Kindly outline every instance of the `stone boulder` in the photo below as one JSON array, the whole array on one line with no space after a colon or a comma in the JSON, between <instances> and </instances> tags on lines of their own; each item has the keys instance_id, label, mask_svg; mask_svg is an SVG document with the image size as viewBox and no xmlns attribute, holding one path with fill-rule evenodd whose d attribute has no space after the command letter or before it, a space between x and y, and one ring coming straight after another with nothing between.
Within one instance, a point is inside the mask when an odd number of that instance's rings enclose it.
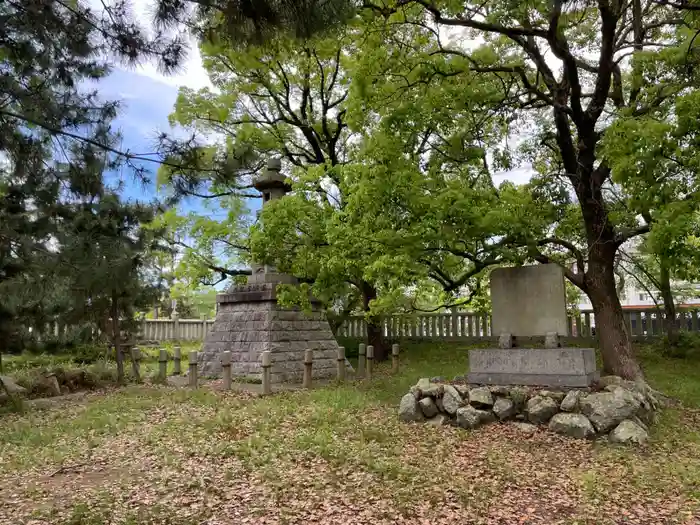
<instances>
[{"instance_id":1,"label":"stone boulder","mask_svg":"<svg viewBox=\"0 0 700 525\"><path fill-rule=\"evenodd\" d=\"M446 382L446 379L442 376L437 376L430 378L430 382L433 383L442 383Z\"/></svg>"},{"instance_id":2,"label":"stone boulder","mask_svg":"<svg viewBox=\"0 0 700 525\"><path fill-rule=\"evenodd\" d=\"M523 411L530 396L530 392L527 388L523 387L516 387L511 388L509 392L509 397L513 402L518 412Z\"/></svg>"},{"instance_id":3,"label":"stone boulder","mask_svg":"<svg viewBox=\"0 0 700 525\"><path fill-rule=\"evenodd\" d=\"M553 398L537 395L527 401L526 408L527 417L528 421L534 424L542 424L548 422L559 410L559 405Z\"/></svg>"},{"instance_id":4,"label":"stone boulder","mask_svg":"<svg viewBox=\"0 0 700 525\"><path fill-rule=\"evenodd\" d=\"M469 393L469 402L473 407L482 409L492 407L494 403L493 397L489 387L478 387L470 390Z\"/></svg>"},{"instance_id":5,"label":"stone boulder","mask_svg":"<svg viewBox=\"0 0 700 525\"><path fill-rule=\"evenodd\" d=\"M426 397L418 401L422 412L426 418L432 418L438 414L438 409L434 400L430 397Z\"/></svg>"},{"instance_id":6,"label":"stone boulder","mask_svg":"<svg viewBox=\"0 0 700 525\"><path fill-rule=\"evenodd\" d=\"M13 394L24 394L28 391L23 387L16 383L14 379L8 376L4 375L0 377L5 388L0 387L0 395Z\"/></svg>"},{"instance_id":7,"label":"stone boulder","mask_svg":"<svg viewBox=\"0 0 700 525\"><path fill-rule=\"evenodd\" d=\"M489 423L494 421L493 413L489 411L477 409L471 406L466 406L458 409L456 413L456 422L459 427L467 429L473 429L477 428L483 424Z\"/></svg>"},{"instance_id":8,"label":"stone boulder","mask_svg":"<svg viewBox=\"0 0 700 525\"><path fill-rule=\"evenodd\" d=\"M418 421L424 421L424 416L419 404L419 403L414 394L409 392L402 397L399 408L399 416L400 420L405 422Z\"/></svg>"},{"instance_id":9,"label":"stone boulder","mask_svg":"<svg viewBox=\"0 0 700 525\"><path fill-rule=\"evenodd\" d=\"M445 385L443 394L442 399L442 404L445 412L451 415L455 415L458 409L464 404L461 396L455 387L451 385Z\"/></svg>"},{"instance_id":10,"label":"stone boulder","mask_svg":"<svg viewBox=\"0 0 700 525\"><path fill-rule=\"evenodd\" d=\"M508 396L510 392L510 387L502 385L493 385L488 387L492 395L497 396Z\"/></svg>"},{"instance_id":11,"label":"stone boulder","mask_svg":"<svg viewBox=\"0 0 700 525\"><path fill-rule=\"evenodd\" d=\"M493 409L493 413L498 419L502 421L508 419L514 416L516 412L514 404L511 399L500 397L494 402Z\"/></svg>"},{"instance_id":12,"label":"stone boulder","mask_svg":"<svg viewBox=\"0 0 700 525\"><path fill-rule=\"evenodd\" d=\"M584 394L582 391L576 390L569 391L561 402L560 406L560 410L564 412L579 412L579 403L581 398Z\"/></svg>"},{"instance_id":13,"label":"stone boulder","mask_svg":"<svg viewBox=\"0 0 700 525\"><path fill-rule=\"evenodd\" d=\"M442 397L444 390L444 385L431 383L427 388L421 390L421 397L431 397L435 399Z\"/></svg>"},{"instance_id":14,"label":"stone boulder","mask_svg":"<svg viewBox=\"0 0 700 525\"><path fill-rule=\"evenodd\" d=\"M465 401L468 401L469 389L468 385L461 384L457 384L452 386L454 386L454 387L459 393Z\"/></svg>"},{"instance_id":15,"label":"stone boulder","mask_svg":"<svg viewBox=\"0 0 700 525\"><path fill-rule=\"evenodd\" d=\"M609 443L628 444L644 444L648 439L648 432L638 424L631 420L624 420L617 425L609 434Z\"/></svg>"},{"instance_id":16,"label":"stone boulder","mask_svg":"<svg viewBox=\"0 0 700 525\"><path fill-rule=\"evenodd\" d=\"M640 400L631 392L622 388L618 388L613 392L606 392L591 394L580 400L579 404L582 413L589 418L598 432L605 433L612 429L624 420L629 418L637 413L641 406Z\"/></svg>"},{"instance_id":17,"label":"stone boulder","mask_svg":"<svg viewBox=\"0 0 700 525\"><path fill-rule=\"evenodd\" d=\"M598 385L601 389L605 389L607 386L614 385L619 385L624 384L625 380L618 376L612 375L603 376L597 381Z\"/></svg>"},{"instance_id":18,"label":"stone boulder","mask_svg":"<svg viewBox=\"0 0 700 525\"><path fill-rule=\"evenodd\" d=\"M553 399L558 403L560 403L564 400L566 396L566 392L559 391L541 390L538 395L546 397Z\"/></svg>"},{"instance_id":19,"label":"stone boulder","mask_svg":"<svg viewBox=\"0 0 700 525\"><path fill-rule=\"evenodd\" d=\"M583 414L561 412L554 415L549 422L549 430L557 433L580 439L585 439L594 436L595 430L590 421Z\"/></svg>"},{"instance_id":20,"label":"stone boulder","mask_svg":"<svg viewBox=\"0 0 700 525\"><path fill-rule=\"evenodd\" d=\"M61 395L61 391L58 380L55 374L51 374L40 375L36 380L35 389L40 392L49 396L57 396Z\"/></svg>"}]
</instances>

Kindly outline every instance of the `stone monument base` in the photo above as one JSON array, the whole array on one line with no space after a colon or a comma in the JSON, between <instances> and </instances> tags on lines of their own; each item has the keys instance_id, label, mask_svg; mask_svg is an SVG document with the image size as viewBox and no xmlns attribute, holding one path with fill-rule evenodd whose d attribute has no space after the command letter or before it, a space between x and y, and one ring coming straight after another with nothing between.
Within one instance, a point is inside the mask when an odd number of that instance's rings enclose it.
<instances>
[{"instance_id":1,"label":"stone monument base","mask_svg":"<svg viewBox=\"0 0 700 525\"><path fill-rule=\"evenodd\" d=\"M537 349L508 348L504 349L477 349L469 351L469 363L470 371L467 376L469 384L500 385L523 385L557 387L587 387L597 381L599 376L596 370L596 362L594 348L553 348Z\"/></svg>"},{"instance_id":2,"label":"stone monument base","mask_svg":"<svg viewBox=\"0 0 700 525\"><path fill-rule=\"evenodd\" d=\"M298 309L285 309L277 304L276 295L277 281L237 286L217 296L218 309L215 321L206 338L199 356L198 368L203 377L219 377L222 371L221 355L225 350L232 353L232 377L262 378L261 357L262 351L270 351L272 360L271 383L301 382L304 368L304 350L314 349L312 375L314 379L335 378L337 371L337 350L339 346L332 333L320 304L312 301L312 312L307 314ZM346 371L352 371L352 367L346 359Z\"/></svg>"}]
</instances>

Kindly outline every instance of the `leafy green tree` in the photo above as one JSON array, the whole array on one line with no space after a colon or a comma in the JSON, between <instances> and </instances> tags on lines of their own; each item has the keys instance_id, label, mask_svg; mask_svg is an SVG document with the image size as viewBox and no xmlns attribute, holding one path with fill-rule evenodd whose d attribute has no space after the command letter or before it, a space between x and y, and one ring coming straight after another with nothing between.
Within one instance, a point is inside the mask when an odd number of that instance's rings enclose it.
<instances>
[{"instance_id":1,"label":"leafy green tree","mask_svg":"<svg viewBox=\"0 0 700 525\"><path fill-rule=\"evenodd\" d=\"M217 92L182 89L172 120L199 133L218 133L225 138L215 146L203 147L186 142L174 150L175 164L196 154L210 162L210 167L228 162L231 169L227 174L166 168L161 175L177 193L207 199L225 199L246 194L245 189L266 158L280 155L292 172L295 195L266 209L256 242L252 246L253 258L261 258L313 285L314 292L328 304L356 305L368 315L368 337L380 358L385 354L378 317L370 308L378 296L378 290L362 271L365 261L358 256L366 247L351 253L345 241L333 243L329 237L349 239L333 228L341 224L346 197L342 166L348 162L353 140L345 120L345 107L350 81L346 66L359 33L353 26L334 35L301 42L282 37L242 51L214 38L201 46L204 61ZM189 253L203 263L207 273L213 269L212 258L215 251L212 243ZM220 224L216 237L221 242L241 222L235 218ZM288 301L302 300L306 286L287 294ZM304 227L314 221L314 232ZM198 235L203 240L212 237Z\"/></svg>"},{"instance_id":2,"label":"leafy green tree","mask_svg":"<svg viewBox=\"0 0 700 525\"><path fill-rule=\"evenodd\" d=\"M406 66L414 69L420 63L419 76L410 83L438 82L457 76L489 83L500 82L491 101L511 116L505 137L527 125L525 148L510 145L504 148L511 158L523 154L539 174L531 184L532 192L543 204L558 204L555 219L545 231L536 229L526 237L530 257L543 263L553 259L546 251L552 246L568 251L568 259L575 261L574 270L567 266L567 277L590 297L594 309L606 371L632 379L642 375L634 355L615 288L614 266L619 245L651 229L655 215L637 217L634 213L635 187L625 182L622 197L611 191L616 166L603 146L617 136L616 128L631 120L652 121L661 114L671 114L678 95L693 91L697 83L695 64L699 45L695 37L697 25L696 13L661 2L619 4L610 2L512 4L507 2L464 4L435 0L401 0L370 4L371 9L387 17L389 24L420 24L433 30L434 53L418 53ZM580 243L554 234L574 205L582 234ZM443 38L441 31L458 27L466 38L481 38L479 45L469 48ZM391 71L395 75L406 75L407 68ZM513 239L513 244L523 244L524 238ZM654 172L644 171L645 177L655 177Z\"/></svg>"}]
</instances>

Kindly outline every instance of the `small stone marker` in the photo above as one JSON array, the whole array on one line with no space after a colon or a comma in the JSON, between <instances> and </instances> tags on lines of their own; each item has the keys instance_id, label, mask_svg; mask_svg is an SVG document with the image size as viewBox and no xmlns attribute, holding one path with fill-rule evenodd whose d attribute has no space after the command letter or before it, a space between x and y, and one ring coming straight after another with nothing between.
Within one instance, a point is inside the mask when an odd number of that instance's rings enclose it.
<instances>
[{"instance_id":1,"label":"small stone marker","mask_svg":"<svg viewBox=\"0 0 700 525\"><path fill-rule=\"evenodd\" d=\"M197 370L198 352L194 351L189 353L189 386L192 388L197 388L198 384Z\"/></svg>"},{"instance_id":2,"label":"small stone marker","mask_svg":"<svg viewBox=\"0 0 700 525\"><path fill-rule=\"evenodd\" d=\"M345 348L340 346L337 350L337 379L341 382L345 381Z\"/></svg>"},{"instance_id":3,"label":"small stone marker","mask_svg":"<svg viewBox=\"0 0 700 525\"><path fill-rule=\"evenodd\" d=\"M358 349L358 365L357 378L364 378L365 374L366 356L366 346L364 343L360 343Z\"/></svg>"},{"instance_id":4,"label":"small stone marker","mask_svg":"<svg viewBox=\"0 0 700 525\"><path fill-rule=\"evenodd\" d=\"M181 373L181 358L182 356L181 351L181 347L176 345L175 347L174 345L174 369L173 374L176 375L180 375Z\"/></svg>"},{"instance_id":5,"label":"small stone marker","mask_svg":"<svg viewBox=\"0 0 700 525\"><path fill-rule=\"evenodd\" d=\"M167 370L168 354L165 349L161 349L159 353L159 373L158 377L160 381L165 381L167 376Z\"/></svg>"},{"instance_id":6,"label":"small stone marker","mask_svg":"<svg viewBox=\"0 0 700 525\"><path fill-rule=\"evenodd\" d=\"M132 371L136 382L141 382L140 371L140 367L141 353L139 348L136 346L131 349Z\"/></svg>"},{"instance_id":7,"label":"small stone marker","mask_svg":"<svg viewBox=\"0 0 700 525\"><path fill-rule=\"evenodd\" d=\"M372 378L373 367L374 353L374 345L367 345L367 355L366 378L371 381Z\"/></svg>"},{"instance_id":8,"label":"small stone marker","mask_svg":"<svg viewBox=\"0 0 700 525\"><path fill-rule=\"evenodd\" d=\"M226 351L221 354L221 358L223 381L223 389L227 391L231 389L231 384L232 380L231 375L231 363L232 355L230 351Z\"/></svg>"},{"instance_id":9,"label":"small stone marker","mask_svg":"<svg viewBox=\"0 0 700 525\"><path fill-rule=\"evenodd\" d=\"M400 349L399 344L393 344L392 347L392 373L397 374L399 370L399 355Z\"/></svg>"},{"instance_id":10,"label":"small stone marker","mask_svg":"<svg viewBox=\"0 0 700 525\"><path fill-rule=\"evenodd\" d=\"M313 350L307 349L304 355L304 364L303 387L309 389L310 389L312 385L312 377L313 355Z\"/></svg>"},{"instance_id":11,"label":"small stone marker","mask_svg":"<svg viewBox=\"0 0 700 525\"><path fill-rule=\"evenodd\" d=\"M263 375L262 379L263 393L264 395L271 394L271 380L270 376L271 360L271 355L270 351L262 351L262 363Z\"/></svg>"}]
</instances>

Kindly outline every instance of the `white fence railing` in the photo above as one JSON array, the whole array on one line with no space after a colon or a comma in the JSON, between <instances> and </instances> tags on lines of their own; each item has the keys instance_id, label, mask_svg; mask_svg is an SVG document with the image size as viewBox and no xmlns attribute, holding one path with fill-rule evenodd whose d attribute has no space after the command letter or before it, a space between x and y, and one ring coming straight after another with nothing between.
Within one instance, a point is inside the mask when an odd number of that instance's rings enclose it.
<instances>
[{"instance_id":1,"label":"white fence railing","mask_svg":"<svg viewBox=\"0 0 700 525\"><path fill-rule=\"evenodd\" d=\"M491 318L487 315L468 312L394 315L385 317L382 322L382 334L388 338L445 339L478 339L491 337ZM146 340L165 341L171 340L192 341L203 341L209 329L214 321L210 319L147 319L142 321L139 337ZM624 316L633 336L642 337L657 336L663 333L663 312L655 309L625 309ZM586 310L569 317L568 337L583 338L595 335L595 323L592 311ZM362 316L353 316L346 320L338 331L338 336L352 338L364 338L366 334L366 322ZM677 321L682 329L690 331L700 331L700 312L695 309L679 309Z\"/></svg>"},{"instance_id":2,"label":"white fence railing","mask_svg":"<svg viewBox=\"0 0 700 525\"><path fill-rule=\"evenodd\" d=\"M444 313L393 315L382 319L382 334L388 338L441 339L479 339L492 337L490 316L471 312L457 312L455 313ZM664 312L654 309L625 309L623 314L632 336L641 337L660 336L663 332ZM592 310L585 310L569 317L567 337L588 338L595 335L595 322ZM352 338L365 338L367 331L367 324L362 316L353 316L345 321L338 332L338 336ZM697 309L679 309L677 320L681 329L691 331L700 331L700 316Z\"/></svg>"}]
</instances>

